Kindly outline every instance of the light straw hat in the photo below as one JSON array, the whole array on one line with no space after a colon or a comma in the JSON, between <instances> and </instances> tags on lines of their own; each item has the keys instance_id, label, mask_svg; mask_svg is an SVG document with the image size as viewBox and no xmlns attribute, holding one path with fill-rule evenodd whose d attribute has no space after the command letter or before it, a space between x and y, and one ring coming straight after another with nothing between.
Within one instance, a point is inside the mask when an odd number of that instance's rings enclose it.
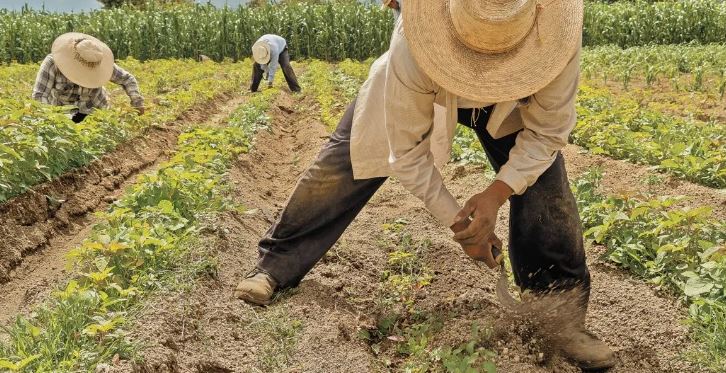
<instances>
[{"instance_id":1,"label":"light straw hat","mask_svg":"<svg viewBox=\"0 0 726 373\"><path fill-rule=\"evenodd\" d=\"M265 64L269 63L270 59L271 59L270 46L268 42L264 40L259 40L252 46L252 52L254 61L259 64Z\"/></svg>"},{"instance_id":2,"label":"light straw hat","mask_svg":"<svg viewBox=\"0 0 726 373\"><path fill-rule=\"evenodd\" d=\"M583 0L417 0L408 2L403 11L403 23L410 50L420 68L434 81L448 91L462 97L480 102L502 102L526 97L540 90L554 79L563 70L580 46L583 22Z\"/></svg>"},{"instance_id":3,"label":"light straw hat","mask_svg":"<svg viewBox=\"0 0 726 373\"><path fill-rule=\"evenodd\" d=\"M62 74L72 82L80 86L88 88L99 88L108 82L111 78L113 73L114 57L110 48L104 43L92 36L80 33L67 33L56 38L52 45L51 54L56 65Z\"/></svg>"}]
</instances>

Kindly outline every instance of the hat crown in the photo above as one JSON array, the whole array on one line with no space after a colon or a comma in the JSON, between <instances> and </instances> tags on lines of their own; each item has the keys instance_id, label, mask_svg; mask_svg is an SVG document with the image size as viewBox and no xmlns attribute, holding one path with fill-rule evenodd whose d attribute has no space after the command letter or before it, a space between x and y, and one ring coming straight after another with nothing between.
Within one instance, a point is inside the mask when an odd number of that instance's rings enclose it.
<instances>
[{"instance_id":1,"label":"hat crown","mask_svg":"<svg viewBox=\"0 0 726 373\"><path fill-rule=\"evenodd\" d=\"M470 48L483 53L503 53L516 47L528 34L536 22L537 4L535 0L449 0L449 11L451 20L459 40Z\"/></svg>"},{"instance_id":2,"label":"hat crown","mask_svg":"<svg viewBox=\"0 0 726 373\"><path fill-rule=\"evenodd\" d=\"M252 48L253 55L253 59L259 64L265 64L269 62L270 58L270 46L266 41L262 40L255 43Z\"/></svg>"},{"instance_id":3,"label":"hat crown","mask_svg":"<svg viewBox=\"0 0 726 373\"><path fill-rule=\"evenodd\" d=\"M94 64L99 63L103 58L104 53L102 47L96 43L92 40L86 39L82 39L76 42L74 48L78 54L81 59L89 63Z\"/></svg>"}]
</instances>

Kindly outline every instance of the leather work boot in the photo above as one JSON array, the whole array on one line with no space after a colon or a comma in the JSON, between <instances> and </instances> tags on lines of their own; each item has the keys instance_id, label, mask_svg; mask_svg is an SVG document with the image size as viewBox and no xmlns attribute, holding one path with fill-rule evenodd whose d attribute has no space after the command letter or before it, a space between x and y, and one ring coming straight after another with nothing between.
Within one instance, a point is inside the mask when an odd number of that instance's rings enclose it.
<instances>
[{"instance_id":1,"label":"leather work boot","mask_svg":"<svg viewBox=\"0 0 726 373\"><path fill-rule=\"evenodd\" d=\"M564 340L561 347L562 354L566 357L572 360L583 370L602 370L613 367L616 362L614 354L608 346L586 330L581 328L573 328L571 332L566 333L562 336Z\"/></svg>"},{"instance_id":2,"label":"leather work boot","mask_svg":"<svg viewBox=\"0 0 726 373\"><path fill-rule=\"evenodd\" d=\"M276 281L268 274L258 270L253 270L240 282L235 290L234 295L235 297L256 305L269 305L272 301L272 296L277 285Z\"/></svg>"}]
</instances>

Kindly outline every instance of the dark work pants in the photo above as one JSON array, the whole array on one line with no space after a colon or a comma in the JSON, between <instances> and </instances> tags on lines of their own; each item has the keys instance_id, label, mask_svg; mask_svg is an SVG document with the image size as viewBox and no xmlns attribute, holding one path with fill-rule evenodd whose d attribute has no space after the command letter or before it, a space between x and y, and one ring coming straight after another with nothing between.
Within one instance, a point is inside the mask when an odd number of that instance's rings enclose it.
<instances>
[{"instance_id":1,"label":"dark work pants","mask_svg":"<svg viewBox=\"0 0 726 373\"><path fill-rule=\"evenodd\" d=\"M259 243L259 269L271 275L281 288L296 286L336 241L387 178L354 180L350 156L350 136L355 100L348 108L328 143L324 146L313 165L303 174L278 220ZM516 282L524 289L541 292L554 288L566 289L581 285L589 293L590 276L586 266L580 221L575 200L569 187L562 155L558 154L556 161L524 194L512 196L510 200L509 251ZM495 171L507 161L510 148L514 146L516 134L494 140L485 129L489 116L488 110L482 110L472 124L472 109L459 109L459 122L475 130ZM471 190L472 195L482 190Z\"/></svg>"},{"instance_id":2,"label":"dark work pants","mask_svg":"<svg viewBox=\"0 0 726 373\"><path fill-rule=\"evenodd\" d=\"M72 114L71 120L75 123L79 123L83 121L87 116L89 114L85 114L78 112L76 112Z\"/></svg>"},{"instance_id":3,"label":"dark work pants","mask_svg":"<svg viewBox=\"0 0 726 373\"><path fill-rule=\"evenodd\" d=\"M288 49L286 48L280 53L278 61L281 69L282 69L284 76L289 88L293 92L299 92L301 89L294 71L290 63L290 59ZM256 92L263 77L264 72L259 64L255 62L253 64L252 83L249 91Z\"/></svg>"}]
</instances>

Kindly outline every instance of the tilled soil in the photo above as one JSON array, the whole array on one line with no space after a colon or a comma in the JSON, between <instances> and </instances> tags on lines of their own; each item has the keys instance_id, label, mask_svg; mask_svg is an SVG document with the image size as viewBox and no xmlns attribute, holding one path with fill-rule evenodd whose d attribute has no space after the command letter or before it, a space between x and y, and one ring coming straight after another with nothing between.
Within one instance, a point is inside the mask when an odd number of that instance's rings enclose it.
<instances>
[{"instance_id":1,"label":"tilled soil","mask_svg":"<svg viewBox=\"0 0 726 373\"><path fill-rule=\"evenodd\" d=\"M51 182L40 185L0 206L0 292L3 300L0 304L0 325L4 324L29 306L41 300L54 288L66 281L65 255L87 237L94 222L93 212L102 210L119 197L125 188L134 182L134 176L149 171L162 162L175 147L180 130L190 123L208 122L213 124L219 122L241 103L242 96L222 95L211 102L183 113L176 121L164 126L149 127L141 134L122 144L118 148L85 167L70 171Z\"/></svg>"},{"instance_id":2,"label":"tilled soil","mask_svg":"<svg viewBox=\"0 0 726 373\"><path fill-rule=\"evenodd\" d=\"M301 173L312 161L328 135L309 99L295 99L283 92L274 105L271 131L259 133L254 151L239 157L230 175L235 186L234 197L250 209L247 213L227 212L211 225L217 227L203 239L200 248L218 257L218 277L200 280L191 291L181 294L162 294L150 299L135 324L131 337L145 344L137 363L123 361L112 370L150 372L384 372L401 368L386 355L377 355L368 343L358 337L360 330L375 324L376 296L388 258L381 225L402 218L408 222L404 229L416 239L432 241L422 256L422 262L433 274L432 282L417 295L416 307L442 320L442 327L429 341L430 346L457 346L468 339L473 322L493 329L487 347L498 354L493 358L500 372L579 372L578 368L554 355L540 356L541 349L499 304L494 293L497 273L474 265L451 238L448 229L440 226L419 201L392 179L384 185L334 247L296 289L284 292L273 305L263 308L250 306L232 297L235 286L256 263L256 243L278 215ZM686 312L676 301L600 259L602 247L588 247L588 261L592 275L592 292L587 325L616 351L618 363L613 372L698 372L681 354L694 347L682 322ZM642 167L584 154L571 145L564 151L573 178L593 164L601 164L606 168L604 191L613 193L623 188L639 188L638 180L651 174ZM483 169L475 166L449 166L443 174L454 195L462 201L483 188L489 180ZM723 217L723 195L716 191L681 182L677 186L654 189L669 194L684 194L701 203L712 203ZM506 237L507 206L500 213L497 235ZM398 341L384 341L389 347Z\"/></svg>"}]
</instances>

